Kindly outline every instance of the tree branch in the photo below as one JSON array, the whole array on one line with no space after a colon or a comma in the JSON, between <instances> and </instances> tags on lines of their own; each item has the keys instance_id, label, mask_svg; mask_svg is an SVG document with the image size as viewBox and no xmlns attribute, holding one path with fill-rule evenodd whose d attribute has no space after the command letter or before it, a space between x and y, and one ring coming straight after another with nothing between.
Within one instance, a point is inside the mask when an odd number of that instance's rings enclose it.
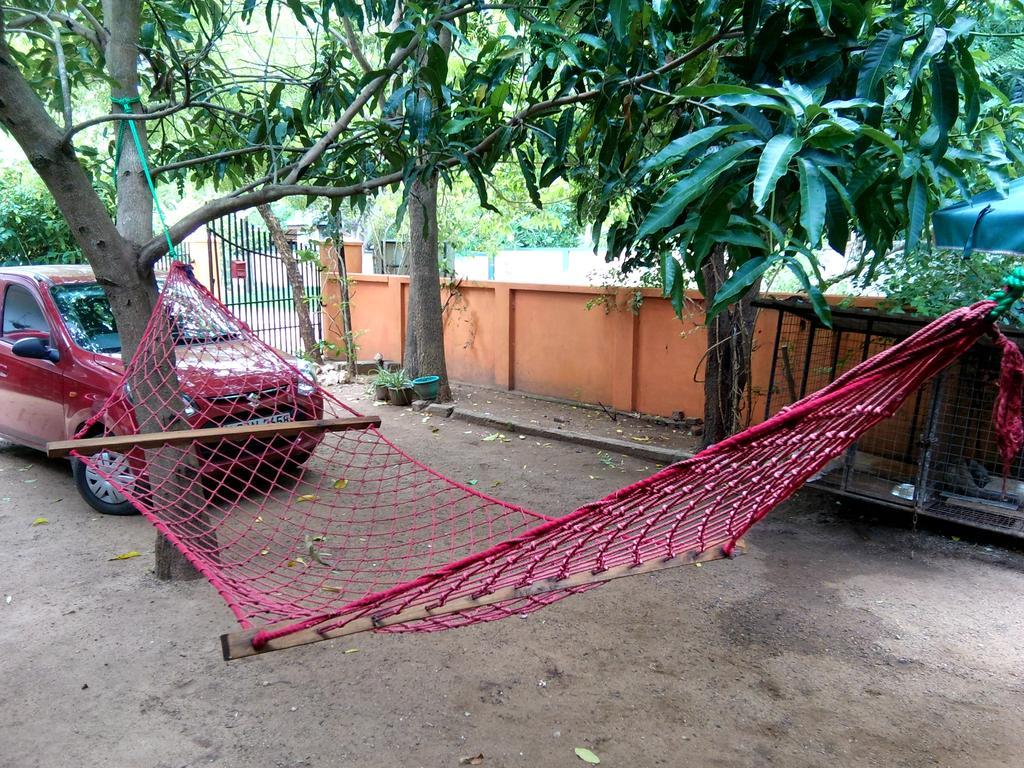
<instances>
[{"instance_id":1,"label":"tree branch","mask_svg":"<svg viewBox=\"0 0 1024 768\"><path fill-rule=\"evenodd\" d=\"M191 158L160 166L151 167L151 171L154 176L159 174L229 158L273 149L279 152L299 152L299 149L291 149L264 144L223 151L199 157Z\"/></svg>"},{"instance_id":2,"label":"tree branch","mask_svg":"<svg viewBox=\"0 0 1024 768\"><path fill-rule=\"evenodd\" d=\"M249 118L244 113L207 101L190 101L174 104L158 104L153 107L153 111L126 113L112 113L89 119L71 127L64 136L64 141L69 142L74 135L88 128L105 122L128 121L145 121L156 120L164 118L186 109L202 109L210 111L223 112L241 118Z\"/></svg>"},{"instance_id":3,"label":"tree branch","mask_svg":"<svg viewBox=\"0 0 1024 768\"><path fill-rule=\"evenodd\" d=\"M37 22L56 22L61 24L74 34L86 40L101 52L104 50L104 45L97 33L68 15L52 11L44 12L12 6L5 6L4 9L24 14L6 23L6 28L11 30L23 28Z\"/></svg>"},{"instance_id":4,"label":"tree branch","mask_svg":"<svg viewBox=\"0 0 1024 768\"><path fill-rule=\"evenodd\" d=\"M362 88L358 95L334 124L294 165L285 179L284 184L295 184L309 167L313 165L347 128L356 116L373 96L390 79L386 73L374 78ZM386 71L394 71L401 64L418 48L422 38L422 32L414 35L409 44L395 52L385 66Z\"/></svg>"},{"instance_id":5,"label":"tree branch","mask_svg":"<svg viewBox=\"0 0 1024 768\"><path fill-rule=\"evenodd\" d=\"M345 41L351 50L353 55L365 73L370 73L373 69L363 52L350 21L347 17L342 16L342 21L345 37ZM338 34L334 28L330 28L330 32L336 36Z\"/></svg>"},{"instance_id":6,"label":"tree branch","mask_svg":"<svg viewBox=\"0 0 1024 768\"><path fill-rule=\"evenodd\" d=\"M472 12L501 7L497 5L493 6L476 6L472 0L466 0L436 17L413 36L408 45L395 52L383 68L385 73L377 76L367 84L338 120L304 156L294 164L283 182L287 185L296 184L308 168L316 162L344 131L358 113L388 79L388 72L394 72L420 45L425 29L440 21L454 19Z\"/></svg>"},{"instance_id":7,"label":"tree branch","mask_svg":"<svg viewBox=\"0 0 1024 768\"><path fill-rule=\"evenodd\" d=\"M190 213L170 227L171 241L178 243L201 226L219 217L292 196L315 196L336 199L359 195L401 182L405 178L402 170L391 173L355 184L342 187L307 185L287 181L238 194L237 192L207 203ZM523 123L529 118L556 110L564 106L592 100L602 94L600 89L592 89L575 95L559 97L527 107L496 128L476 145L465 152L465 156L482 156L506 131ZM718 43L742 35L738 30L728 30L717 34L700 45L651 71L622 81L620 87L631 88L670 72L703 53ZM167 242L161 237L154 238L142 247L139 258L142 263L154 263L167 252ZM437 167L451 168L461 164L461 158L451 157L436 164ZM304 154L304 158L309 157L318 146L325 145L315 156L320 157L330 143L322 140ZM347 122L335 131L341 120L331 129L337 138L356 114L352 112ZM289 177L302 175L293 170ZM299 163L291 167L298 169ZM365 87L360 96L366 93Z\"/></svg>"},{"instance_id":8,"label":"tree branch","mask_svg":"<svg viewBox=\"0 0 1024 768\"><path fill-rule=\"evenodd\" d=\"M89 10L84 3L79 3L77 6L78 9L86 19L96 36L100 49L105 48L107 40L109 39L109 32Z\"/></svg>"}]
</instances>

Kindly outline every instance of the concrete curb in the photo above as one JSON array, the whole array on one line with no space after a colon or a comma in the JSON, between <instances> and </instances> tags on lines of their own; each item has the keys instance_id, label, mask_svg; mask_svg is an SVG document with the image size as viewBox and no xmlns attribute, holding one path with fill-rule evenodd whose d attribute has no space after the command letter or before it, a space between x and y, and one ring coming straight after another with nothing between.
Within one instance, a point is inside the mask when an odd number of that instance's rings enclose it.
<instances>
[{"instance_id":1,"label":"concrete curb","mask_svg":"<svg viewBox=\"0 0 1024 768\"><path fill-rule=\"evenodd\" d=\"M534 424L524 423L456 407L452 416L464 421L506 432L541 437L632 456L662 464L670 464L693 456L687 452L636 443L628 441L602 437L566 430L550 429Z\"/></svg>"}]
</instances>

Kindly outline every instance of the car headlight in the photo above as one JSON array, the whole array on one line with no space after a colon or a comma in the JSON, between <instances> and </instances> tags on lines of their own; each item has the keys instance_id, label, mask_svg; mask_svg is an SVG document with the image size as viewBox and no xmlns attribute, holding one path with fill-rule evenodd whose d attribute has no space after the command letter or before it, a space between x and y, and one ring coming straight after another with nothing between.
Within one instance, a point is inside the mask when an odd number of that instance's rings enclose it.
<instances>
[{"instance_id":1,"label":"car headlight","mask_svg":"<svg viewBox=\"0 0 1024 768\"><path fill-rule=\"evenodd\" d=\"M296 392L301 396L310 396L316 391L316 367L309 361L300 359L295 362L295 366L303 377L296 382Z\"/></svg>"}]
</instances>

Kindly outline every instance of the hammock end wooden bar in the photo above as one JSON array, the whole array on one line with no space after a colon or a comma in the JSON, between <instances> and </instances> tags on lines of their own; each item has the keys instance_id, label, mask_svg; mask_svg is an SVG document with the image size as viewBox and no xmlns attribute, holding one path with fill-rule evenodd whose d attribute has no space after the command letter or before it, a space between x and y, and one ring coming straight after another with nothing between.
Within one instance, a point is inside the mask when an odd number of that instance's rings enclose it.
<instances>
[{"instance_id":1,"label":"hammock end wooden bar","mask_svg":"<svg viewBox=\"0 0 1024 768\"><path fill-rule=\"evenodd\" d=\"M220 635L224 661L229 661L387 627L479 608L507 601L614 580L619 578L649 573L687 565L695 565L745 554L746 543L740 538L731 550L724 546L715 546L701 552L683 553L670 558L661 558L636 565L627 564L606 569L597 573L585 571L560 580L542 580L524 586L503 588L479 598L469 597L457 598L435 607L414 606L386 617L364 616L352 620L339 627L321 630L314 626L269 640L259 648L252 643L256 635L265 630L295 624L293 620ZM327 625L337 621L338 617L332 617L321 623Z\"/></svg>"},{"instance_id":2,"label":"hammock end wooden bar","mask_svg":"<svg viewBox=\"0 0 1024 768\"><path fill-rule=\"evenodd\" d=\"M353 417L346 418L310 420L251 425L245 424L201 429L108 436L48 442L45 450L49 458L63 458L74 452L82 456L90 456L103 451L125 452L134 448L154 448L166 445L178 445L196 442L207 443L224 440L292 436L307 432L332 432L350 430L361 430L380 427L382 420L378 417Z\"/></svg>"}]
</instances>

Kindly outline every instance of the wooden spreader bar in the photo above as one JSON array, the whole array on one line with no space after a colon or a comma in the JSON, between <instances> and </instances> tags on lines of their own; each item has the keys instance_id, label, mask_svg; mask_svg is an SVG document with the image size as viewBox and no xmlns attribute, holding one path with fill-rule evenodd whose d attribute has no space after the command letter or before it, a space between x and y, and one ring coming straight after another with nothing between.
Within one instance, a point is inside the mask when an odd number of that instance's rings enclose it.
<instances>
[{"instance_id":1,"label":"wooden spreader bar","mask_svg":"<svg viewBox=\"0 0 1024 768\"><path fill-rule=\"evenodd\" d=\"M582 572L561 580L545 580L521 587L507 587L480 598L467 597L456 599L434 608L414 606L387 617L377 618L370 616L355 619L340 627L321 631L314 627L289 634L269 641L258 650L251 641L258 632L295 624L294 620L221 635L223 657L227 661L335 638L398 624L465 611L519 598L663 570L684 565L691 565L745 554L745 543L740 539L730 555L720 546L697 553L684 553L671 558L648 561L638 566L626 565L614 567L598 573ZM329 624L337 619L332 617L322 623Z\"/></svg>"},{"instance_id":2,"label":"wooden spreader bar","mask_svg":"<svg viewBox=\"0 0 1024 768\"><path fill-rule=\"evenodd\" d=\"M236 439L295 436L307 432L327 432L373 428L381 426L380 417L353 417L349 418L298 421L252 425L241 425L190 430L110 436L51 442L47 443L47 455L51 458L65 457L73 451L85 457L103 451L125 452L134 448L154 448L166 445L177 445L194 442L205 443Z\"/></svg>"}]
</instances>

